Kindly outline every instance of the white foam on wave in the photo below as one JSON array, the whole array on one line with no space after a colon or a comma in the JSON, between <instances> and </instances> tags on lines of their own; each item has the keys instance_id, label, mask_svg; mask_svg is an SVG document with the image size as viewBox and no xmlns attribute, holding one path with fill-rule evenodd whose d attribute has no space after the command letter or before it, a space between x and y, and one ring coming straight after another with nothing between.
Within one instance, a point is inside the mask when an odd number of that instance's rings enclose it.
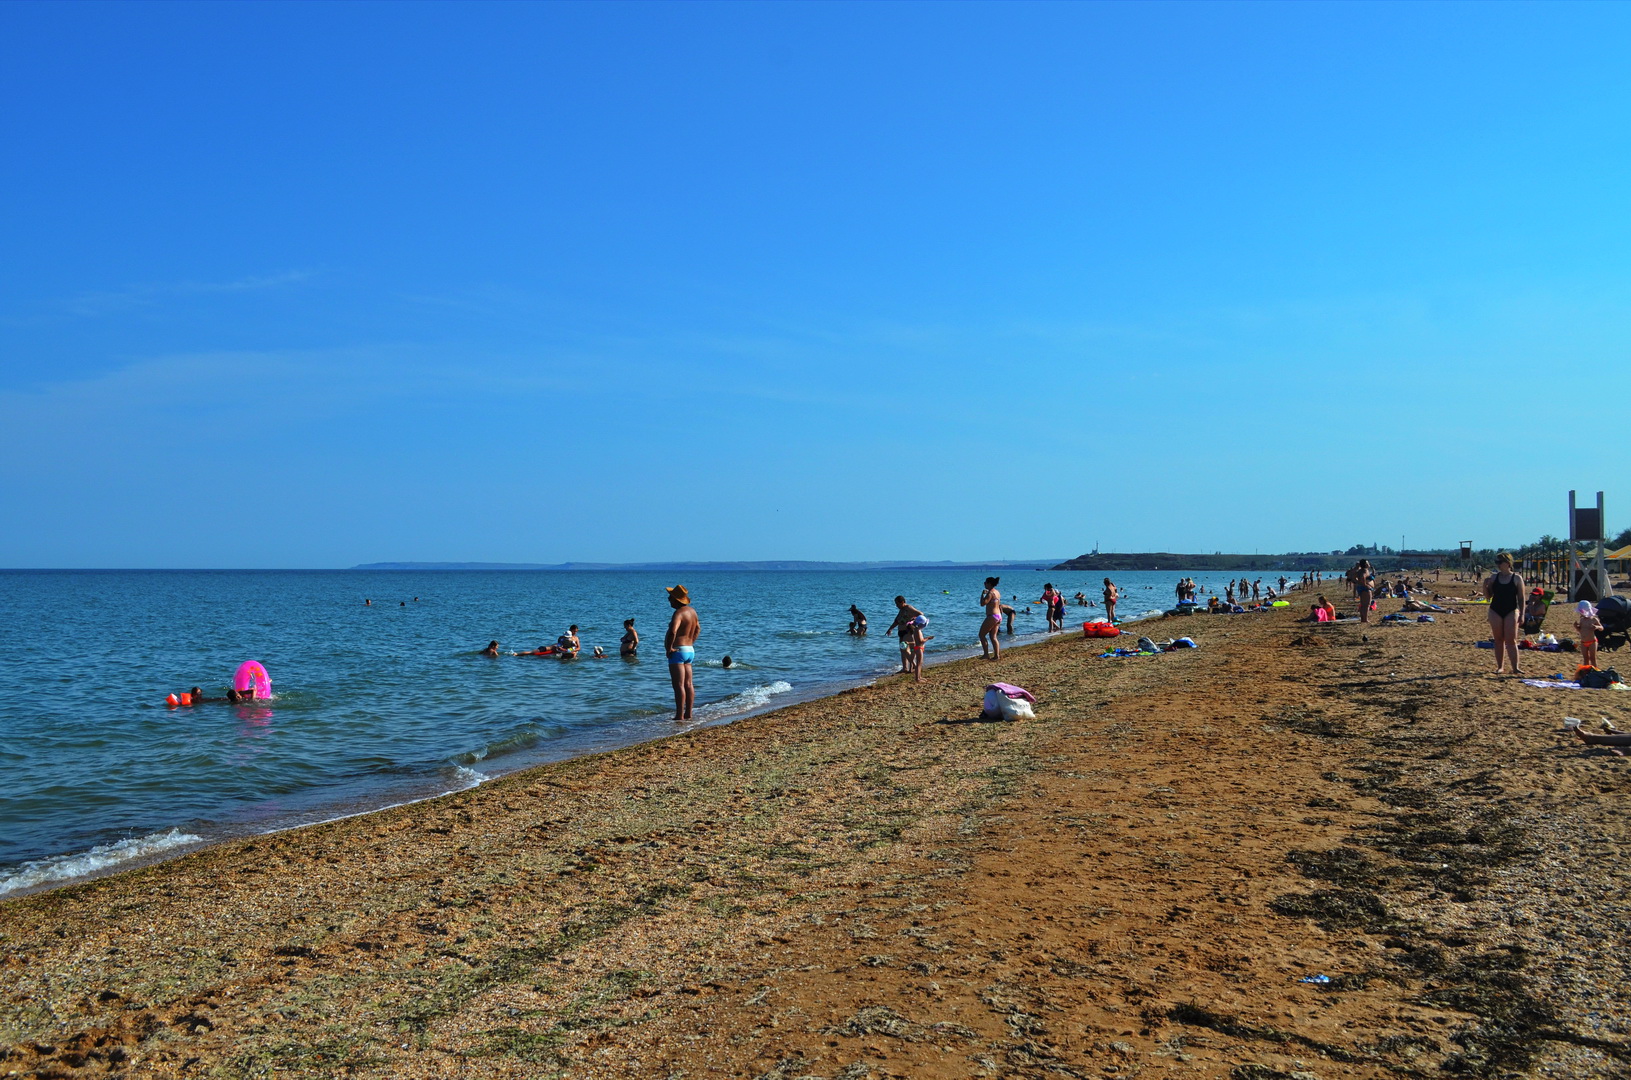
<instances>
[{"instance_id":1,"label":"white foam on wave","mask_svg":"<svg viewBox=\"0 0 1631 1080\"><path fill-rule=\"evenodd\" d=\"M455 765L454 776L461 786L454 790L469 790L491 779L488 775L462 765Z\"/></svg>"},{"instance_id":2,"label":"white foam on wave","mask_svg":"<svg viewBox=\"0 0 1631 1080\"><path fill-rule=\"evenodd\" d=\"M167 832L123 840L99 846L79 854L56 856L24 863L13 871L0 874L0 896L46 884L84 877L139 859L161 854L179 847L204 842L202 837L172 829Z\"/></svg>"},{"instance_id":3,"label":"white foam on wave","mask_svg":"<svg viewBox=\"0 0 1631 1080\"><path fill-rule=\"evenodd\" d=\"M701 707L697 712L704 719L742 712L767 704L776 696L789 692L793 689L790 683L779 680L769 684L756 686L717 703Z\"/></svg>"}]
</instances>

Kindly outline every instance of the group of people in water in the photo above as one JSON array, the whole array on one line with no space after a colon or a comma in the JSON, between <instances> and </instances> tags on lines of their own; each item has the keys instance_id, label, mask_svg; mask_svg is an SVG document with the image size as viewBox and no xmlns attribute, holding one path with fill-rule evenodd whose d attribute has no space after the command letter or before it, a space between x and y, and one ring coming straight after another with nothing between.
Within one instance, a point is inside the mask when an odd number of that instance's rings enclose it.
<instances>
[{"instance_id":1,"label":"group of people in water","mask_svg":"<svg viewBox=\"0 0 1631 1080\"><path fill-rule=\"evenodd\" d=\"M700 620L684 585L664 587L673 612L664 639L664 649L675 697L675 722L693 720L695 696L693 669L695 658L695 644L700 632ZM508 655L516 657L551 657L564 660L576 659L583 655L578 624L573 624L552 644L525 651L512 651ZM623 620L624 631L619 643L619 655L627 660L637 658L641 640L633 617ZM499 641L494 639L479 654L490 657L504 656ZM604 647L591 645L590 658L601 659L609 656ZM728 653L721 660L721 667L731 668L736 662Z\"/></svg>"}]
</instances>

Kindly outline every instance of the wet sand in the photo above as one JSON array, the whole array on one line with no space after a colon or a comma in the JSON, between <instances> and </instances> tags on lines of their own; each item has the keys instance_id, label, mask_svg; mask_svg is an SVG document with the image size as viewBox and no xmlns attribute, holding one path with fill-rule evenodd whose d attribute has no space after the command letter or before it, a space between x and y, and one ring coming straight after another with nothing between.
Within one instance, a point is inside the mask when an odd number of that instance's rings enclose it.
<instances>
[{"instance_id":1,"label":"wet sand","mask_svg":"<svg viewBox=\"0 0 1631 1080\"><path fill-rule=\"evenodd\" d=\"M1298 625L1294 608L1272 615L1167 619L1139 627L1157 638L1190 633L1202 648L1150 658L1096 660L1105 643L1071 638L931 669L923 686L897 679L723 726L515 775L462 794L291 833L229 844L130 873L0 904L2 1076L238 1077L1142 1077L1623 1076L1631 1067L1624 932L1631 874L1622 855L1631 763L1561 733L1564 713L1631 726L1631 693L1538 690L1492 675L1482 608L1406 626ZM992 679L1026 685L1041 699L1034 723L980 722L980 690ZM1567 654L1528 654L1536 674L1569 670Z\"/></svg>"}]
</instances>

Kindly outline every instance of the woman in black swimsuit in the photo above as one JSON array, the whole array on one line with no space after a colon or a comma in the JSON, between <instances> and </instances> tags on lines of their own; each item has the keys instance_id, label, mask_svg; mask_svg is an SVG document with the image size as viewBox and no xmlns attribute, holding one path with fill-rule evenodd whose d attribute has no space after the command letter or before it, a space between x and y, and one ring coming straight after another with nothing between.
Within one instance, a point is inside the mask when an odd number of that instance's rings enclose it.
<instances>
[{"instance_id":1,"label":"woman in black swimsuit","mask_svg":"<svg viewBox=\"0 0 1631 1080\"><path fill-rule=\"evenodd\" d=\"M1509 658L1512 674L1521 675L1517 645L1518 615L1524 590L1524 581L1513 569L1513 560L1510 554L1503 552L1497 556L1497 571L1483 582L1483 593L1490 600L1489 618L1495 650L1496 673L1501 673L1505 661Z\"/></svg>"}]
</instances>

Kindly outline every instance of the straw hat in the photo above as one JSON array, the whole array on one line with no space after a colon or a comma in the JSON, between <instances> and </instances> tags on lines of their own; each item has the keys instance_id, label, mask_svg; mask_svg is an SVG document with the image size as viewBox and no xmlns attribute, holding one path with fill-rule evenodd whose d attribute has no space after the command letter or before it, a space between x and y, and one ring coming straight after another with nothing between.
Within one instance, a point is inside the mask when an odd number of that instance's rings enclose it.
<instances>
[{"instance_id":1,"label":"straw hat","mask_svg":"<svg viewBox=\"0 0 1631 1080\"><path fill-rule=\"evenodd\" d=\"M682 585L678 585L671 587L666 587L671 603L676 603L680 605L685 605L690 603L689 596L686 588Z\"/></svg>"}]
</instances>

